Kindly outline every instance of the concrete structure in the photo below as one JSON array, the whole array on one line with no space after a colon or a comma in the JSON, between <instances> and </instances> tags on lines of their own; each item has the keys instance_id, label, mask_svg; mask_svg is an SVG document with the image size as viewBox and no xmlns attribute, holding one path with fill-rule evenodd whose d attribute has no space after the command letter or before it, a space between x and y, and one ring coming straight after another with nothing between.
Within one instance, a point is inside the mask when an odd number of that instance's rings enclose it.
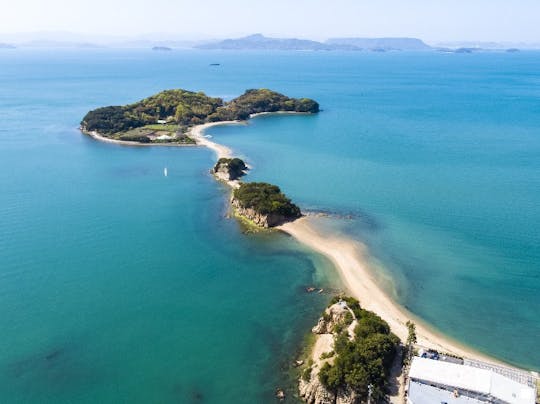
<instances>
[{"instance_id":1,"label":"concrete structure","mask_svg":"<svg viewBox=\"0 0 540 404\"><path fill-rule=\"evenodd\" d=\"M534 388L501 375L491 370L424 358L414 357L409 371L408 404L437 403L462 403L535 404L536 392Z\"/></svg>"}]
</instances>

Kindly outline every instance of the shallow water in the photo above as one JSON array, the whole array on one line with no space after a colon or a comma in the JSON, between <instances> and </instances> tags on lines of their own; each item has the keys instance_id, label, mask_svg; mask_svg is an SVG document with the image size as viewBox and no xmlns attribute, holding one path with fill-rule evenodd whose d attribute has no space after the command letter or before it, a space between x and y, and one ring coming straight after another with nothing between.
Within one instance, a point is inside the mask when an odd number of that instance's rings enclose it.
<instances>
[{"instance_id":1,"label":"shallow water","mask_svg":"<svg viewBox=\"0 0 540 404\"><path fill-rule=\"evenodd\" d=\"M99 143L80 135L76 128L85 111L98 106L131 102L166 88L182 87L232 99L246 88L269 87L291 95L317 98L324 110L319 116L267 117L254 119L248 126L211 128L215 140L234 147L254 167L249 178L274 182L304 207L354 215L336 227L367 242L375 259L394 280L395 297L409 309L453 337L493 355L526 366L540 368L535 342L540 334L538 318L540 193L538 170L540 147L538 132L540 54L535 53L452 55L427 54L287 53L168 52L95 50L53 52L18 50L0 53L0 190L0 402L272 402L274 387L287 383L286 366L329 296L307 295L302 290L307 284L335 285L335 275L326 262L282 235L258 236L244 235L235 222L226 218L226 191L207 174L214 157L206 149L130 148Z\"/></svg>"}]
</instances>

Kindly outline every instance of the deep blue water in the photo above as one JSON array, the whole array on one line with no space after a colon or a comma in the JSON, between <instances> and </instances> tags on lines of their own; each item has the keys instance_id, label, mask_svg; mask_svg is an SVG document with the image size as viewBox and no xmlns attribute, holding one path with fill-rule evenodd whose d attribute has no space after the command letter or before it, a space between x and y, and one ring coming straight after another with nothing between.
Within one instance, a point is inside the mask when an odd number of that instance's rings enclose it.
<instances>
[{"instance_id":1,"label":"deep blue water","mask_svg":"<svg viewBox=\"0 0 540 404\"><path fill-rule=\"evenodd\" d=\"M353 215L353 219L334 221L339 230L366 242L383 276L394 280L384 285L401 304L443 332L491 355L528 367L540 369L539 337L540 287L540 53L522 52L517 54L339 53L170 52L95 50L66 52L17 50L0 52L0 330L0 402L272 402L274 388L287 382L285 367L329 297L306 295L302 288L313 283L330 286L336 277L326 262L282 235L245 235L234 221L226 218L226 191L207 174L214 158L208 149L131 148L98 143L81 135L76 127L87 110L104 105L129 103L166 88L184 88L230 99L248 88L268 87L290 95L316 98L324 109L318 116L258 117L245 127L215 127L210 133L248 159L253 168L249 178L277 183L302 207ZM170 176L161 175L166 165Z\"/></svg>"}]
</instances>

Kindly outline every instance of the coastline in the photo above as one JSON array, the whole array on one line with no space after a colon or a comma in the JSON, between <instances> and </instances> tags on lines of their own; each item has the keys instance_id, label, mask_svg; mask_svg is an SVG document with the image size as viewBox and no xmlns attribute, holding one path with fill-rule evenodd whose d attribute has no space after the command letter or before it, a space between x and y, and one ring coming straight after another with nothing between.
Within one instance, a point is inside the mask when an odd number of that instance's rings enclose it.
<instances>
[{"instance_id":1,"label":"coastline","mask_svg":"<svg viewBox=\"0 0 540 404\"><path fill-rule=\"evenodd\" d=\"M350 294L358 300L363 308L375 312L390 325L392 331L403 341L407 340L408 330L405 324L409 320L415 322L418 345L459 356L491 363L499 366L516 367L487 355L479 352L456 341L434 330L430 326L395 302L376 282L373 276L373 271L366 257L367 247L359 241L343 237L320 233L313 223L314 218L310 216L305 216L294 221L281 225L276 228L293 237L301 243L330 259L336 268L342 281Z\"/></svg>"},{"instance_id":2,"label":"coastline","mask_svg":"<svg viewBox=\"0 0 540 404\"><path fill-rule=\"evenodd\" d=\"M245 124L245 121L219 121L217 122L206 123L194 126L190 129L189 134L190 137L196 141L196 145L208 147L216 153L217 159L224 158L232 158L232 150L228 147L214 142L204 136L205 130L211 127L223 125L240 125Z\"/></svg>"},{"instance_id":3,"label":"coastline","mask_svg":"<svg viewBox=\"0 0 540 404\"><path fill-rule=\"evenodd\" d=\"M313 223L315 217L309 216L304 216L275 228L293 237L299 242L329 259L335 267L344 285L352 296L359 300L363 308L375 312L389 324L392 331L404 342L407 338L408 331L405 323L410 320L416 324L417 344L421 346L463 357L478 360L496 365L519 369L515 366L480 352L446 336L405 309L396 302L378 285L373 276L373 271L367 259L367 247L359 241L340 236L328 234L322 234ZM191 127L188 134L196 144L179 144L155 143L149 144L111 139L100 135L96 132L81 131L97 140L113 144L133 146L204 147L213 150L217 158L233 158L233 152L231 148L215 142L204 136L204 132L209 128L222 125L246 125L250 121L222 121L206 123ZM258 116L296 114L304 115L310 113L302 113L291 111L252 113L250 119ZM233 189L239 187L239 180L228 180L214 174L216 180L223 182Z\"/></svg>"},{"instance_id":4,"label":"coastline","mask_svg":"<svg viewBox=\"0 0 540 404\"><path fill-rule=\"evenodd\" d=\"M522 370L513 365L483 353L456 341L436 330L398 304L378 285L373 276L373 271L367 259L367 247L359 241L329 234L321 234L313 223L314 216L304 216L275 228L284 232L309 248L323 255L330 260L335 267L342 281L350 294L359 300L363 308L375 312L389 324L392 331L403 341L407 340L408 330L405 324L409 320L415 322L418 345L465 358L473 359L493 364ZM225 121L198 125L193 127L190 133L199 145L208 147L214 151L218 158L232 156L232 149L212 141L204 136L204 131L210 127L225 124L243 124L243 121ZM234 188L238 186L237 181L224 181ZM276 114L276 113L253 114L250 118L263 115Z\"/></svg>"}]
</instances>

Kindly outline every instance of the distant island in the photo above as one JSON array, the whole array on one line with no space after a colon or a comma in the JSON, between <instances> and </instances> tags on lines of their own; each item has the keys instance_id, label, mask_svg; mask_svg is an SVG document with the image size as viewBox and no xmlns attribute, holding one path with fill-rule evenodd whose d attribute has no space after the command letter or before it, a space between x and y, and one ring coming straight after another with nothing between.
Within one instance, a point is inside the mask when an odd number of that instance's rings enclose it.
<instances>
[{"instance_id":1,"label":"distant island","mask_svg":"<svg viewBox=\"0 0 540 404\"><path fill-rule=\"evenodd\" d=\"M342 46L347 45L358 49L377 50L413 50L417 51L422 50L431 50L432 48L421 40L416 38L356 38L353 37L349 38L332 38L327 40L326 43L332 45L337 45Z\"/></svg>"},{"instance_id":2,"label":"distant island","mask_svg":"<svg viewBox=\"0 0 540 404\"><path fill-rule=\"evenodd\" d=\"M222 98L210 97L202 92L195 92L179 89L164 91L132 104L121 106L110 106L98 108L87 113L81 122L81 130L85 133L103 140L144 144L177 144L192 145L196 142L189 136L188 131L190 127L211 122L234 121L243 121L249 119L252 114L275 112L281 111L286 112L315 113L319 111L319 104L310 98L291 98L277 92L266 89L254 89L248 90L242 95L228 102L224 102Z\"/></svg>"},{"instance_id":3,"label":"distant island","mask_svg":"<svg viewBox=\"0 0 540 404\"><path fill-rule=\"evenodd\" d=\"M155 46L151 49L154 51L172 51L172 48L165 46Z\"/></svg>"},{"instance_id":4,"label":"distant island","mask_svg":"<svg viewBox=\"0 0 540 404\"><path fill-rule=\"evenodd\" d=\"M0 49L14 49L17 48L13 45L5 43L0 43Z\"/></svg>"},{"instance_id":5,"label":"distant island","mask_svg":"<svg viewBox=\"0 0 540 404\"><path fill-rule=\"evenodd\" d=\"M432 48L419 39L413 38L336 38L330 39L325 42L320 42L311 40L292 38L270 38L260 34L255 34L244 37L235 39L228 39L221 41L199 45L195 48L204 49L237 50L296 50L327 51L338 50L375 51L398 50L429 50Z\"/></svg>"},{"instance_id":6,"label":"distant island","mask_svg":"<svg viewBox=\"0 0 540 404\"><path fill-rule=\"evenodd\" d=\"M235 39L227 39L217 42L204 44L196 46L196 48L201 49L239 50L323 50L330 50L331 47L316 41L291 38L284 39L280 38L270 38L266 37L261 34L255 34L246 37Z\"/></svg>"}]
</instances>

